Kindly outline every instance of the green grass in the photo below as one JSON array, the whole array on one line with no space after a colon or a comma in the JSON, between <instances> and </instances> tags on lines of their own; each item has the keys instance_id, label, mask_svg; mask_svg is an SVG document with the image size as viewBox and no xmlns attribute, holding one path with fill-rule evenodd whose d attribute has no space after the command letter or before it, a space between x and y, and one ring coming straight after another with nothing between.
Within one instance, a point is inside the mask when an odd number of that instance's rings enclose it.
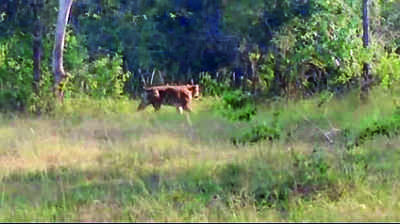
<instances>
[{"instance_id":1,"label":"green grass","mask_svg":"<svg viewBox=\"0 0 400 224\"><path fill-rule=\"evenodd\" d=\"M395 107L393 100L400 96L388 94L376 89L367 103L360 103L356 94L332 99L318 108L319 97L293 102L272 102L258 105L258 113L252 122L232 122L222 117L213 108L218 99L206 98L194 102L194 110L190 117L191 124L172 107L164 107L156 114L151 107L142 112L136 112L138 101L120 100L93 100L86 98L68 100L51 115L37 117L21 114L0 114L0 220L5 221L231 221L399 221L400 173L400 137L376 136L355 148L347 149L345 142L352 139L366 127L382 117L391 115ZM253 125L265 122L270 124L276 111L280 112L277 124L284 135L277 141L261 141L254 144L233 145L230 140L234 136L238 136ZM324 134L334 129L341 130L330 137L332 142L328 142ZM350 130L346 137L341 134L344 129Z\"/></svg>"}]
</instances>

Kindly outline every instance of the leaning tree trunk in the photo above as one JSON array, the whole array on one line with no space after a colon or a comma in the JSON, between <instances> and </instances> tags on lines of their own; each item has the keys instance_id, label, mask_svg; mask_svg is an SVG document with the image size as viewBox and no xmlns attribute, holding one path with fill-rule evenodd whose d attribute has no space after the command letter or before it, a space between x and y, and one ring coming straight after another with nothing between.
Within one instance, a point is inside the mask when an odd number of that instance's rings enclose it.
<instances>
[{"instance_id":1,"label":"leaning tree trunk","mask_svg":"<svg viewBox=\"0 0 400 224\"><path fill-rule=\"evenodd\" d=\"M63 53L66 27L68 20L69 15L73 0L59 0L59 9L55 37L55 41L53 53L53 63L54 85L54 91L57 97L62 101L63 96L63 92L61 86L62 81L65 79L66 75L63 66Z\"/></svg>"},{"instance_id":2,"label":"leaning tree trunk","mask_svg":"<svg viewBox=\"0 0 400 224\"><path fill-rule=\"evenodd\" d=\"M369 0L363 0L363 47L368 49L369 45L369 25L368 8L368 4ZM364 62L362 80L363 78L361 85L361 95L364 99L368 96L370 81L371 83L370 76L370 66L368 62Z\"/></svg>"}]
</instances>

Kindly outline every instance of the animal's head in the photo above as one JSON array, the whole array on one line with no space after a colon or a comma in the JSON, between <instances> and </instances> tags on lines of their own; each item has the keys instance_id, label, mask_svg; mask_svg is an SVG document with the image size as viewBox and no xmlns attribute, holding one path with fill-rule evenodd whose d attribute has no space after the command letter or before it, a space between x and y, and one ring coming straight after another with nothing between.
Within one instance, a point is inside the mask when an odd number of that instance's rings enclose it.
<instances>
[{"instance_id":1,"label":"animal's head","mask_svg":"<svg viewBox=\"0 0 400 224\"><path fill-rule=\"evenodd\" d=\"M198 84L194 85L187 85L187 87L192 94L193 99L194 98L198 98L200 95L200 89Z\"/></svg>"},{"instance_id":2,"label":"animal's head","mask_svg":"<svg viewBox=\"0 0 400 224\"><path fill-rule=\"evenodd\" d=\"M142 94L142 99L143 97L146 98L156 98L160 97L159 90L155 88L151 88L152 87L148 88L144 88L144 92Z\"/></svg>"},{"instance_id":3,"label":"animal's head","mask_svg":"<svg viewBox=\"0 0 400 224\"><path fill-rule=\"evenodd\" d=\"M144 90L142 94L141 95L141 102L138 108L138 110L142 110L148 105L152 103L157 100L160 96L159 92L157 89L149 88L144 88Z\"/></svg>"}]
</instances>

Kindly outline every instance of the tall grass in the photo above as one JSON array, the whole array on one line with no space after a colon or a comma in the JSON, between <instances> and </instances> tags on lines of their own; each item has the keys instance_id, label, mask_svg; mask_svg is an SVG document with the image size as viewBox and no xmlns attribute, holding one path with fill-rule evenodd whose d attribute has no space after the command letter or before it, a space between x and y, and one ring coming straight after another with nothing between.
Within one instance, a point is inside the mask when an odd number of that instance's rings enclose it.
<instances>
[{"instance_id":1,"label":"tall grass","mask_svg":"<svg viewBox=\"0 0 400 224\"><path fill-rule=\"evenodd\" d=\"M294 102L278 102L260 105L256 119L250 122L230 122L214 112L213 105L218 99L206 98L195 102L194 111L190 116L191 124L172 107L164 107L156 114L151 107L142 112L135 112L138 102L126 99L114 100L94 100L87 98L68 100L51 115L36 117L24 115L0 115L0 220L5 221L361 221L399 221L399 195L399 137L376 136L358 147L348 150L344 143L369 124L383 116L389 116L394 109L393 101L398 96L375 91L367 103L359 102L356 93L340 98L333 98L319 107L320 97ZM230 139L255 123L270 122L276 111L280 111L278 125L285 134L279 141L263 141L253 144L233 145ZM325 134L334 128L339 130L328 143ZM343 129L351 130L347 136L343 136Z\"/></svg>"}]
</instances>

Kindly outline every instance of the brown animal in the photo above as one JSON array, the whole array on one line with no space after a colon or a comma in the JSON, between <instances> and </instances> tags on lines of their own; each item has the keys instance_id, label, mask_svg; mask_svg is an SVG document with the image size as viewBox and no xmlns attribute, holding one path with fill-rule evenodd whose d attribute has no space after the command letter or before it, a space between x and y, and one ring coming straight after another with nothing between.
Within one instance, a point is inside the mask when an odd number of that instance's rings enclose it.
<instances>
[{"instance_id":1,"label":"brown animal","mask_svg":"<svg viewBox=\"0 0 400 224\"><path fill-rule=\"evenodd\" d=\"M142 100L138 108L138 111L145 109L148 105L152 104L156 111L160 110L162 104L167 105L176 106L178 113L182 114L184 110L191 112L191 108L190 103L191 105L192 98L199 98L199 85L187 85L173 86L165 85L163 86L157 86L143 89L145 90L142 95Z\"/></svg>"}]
</instances>

